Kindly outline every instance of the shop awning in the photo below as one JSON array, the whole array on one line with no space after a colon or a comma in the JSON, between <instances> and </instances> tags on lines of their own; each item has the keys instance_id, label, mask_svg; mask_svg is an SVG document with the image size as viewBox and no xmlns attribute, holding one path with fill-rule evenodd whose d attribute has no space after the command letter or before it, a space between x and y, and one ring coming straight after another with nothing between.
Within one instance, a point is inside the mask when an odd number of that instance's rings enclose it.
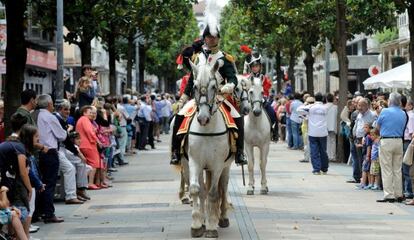
<instances>
[{"instance_id":1,"label":"shop awning","mask_svg":"<svg viewBox=\"0 0 414 240\"><path fill-rule=\"evenodd\" d=\"M363 82L364 87L366 90L382 88L411 88L411 61L405 64L392 69L369 78Z\"/></svg>"}]
</instances>

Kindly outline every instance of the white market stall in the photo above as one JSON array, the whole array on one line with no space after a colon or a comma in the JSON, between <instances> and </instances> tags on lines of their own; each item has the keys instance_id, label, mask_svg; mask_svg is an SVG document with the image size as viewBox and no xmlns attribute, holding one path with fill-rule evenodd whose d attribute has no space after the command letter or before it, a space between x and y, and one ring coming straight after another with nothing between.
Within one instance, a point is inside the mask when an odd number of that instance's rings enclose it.
<instances>
[{"instance_id":1,"label":"white market stall","mask_svg":"<svg viewBox=\"0 0 414 240\"><path fill-rule=\"evenodd\" d=\"M373 76L369 78L363 82L364 88L366 90L382 88L411 88L411 62L402 65L382 73Z\"/></svg>"}]
</instances>

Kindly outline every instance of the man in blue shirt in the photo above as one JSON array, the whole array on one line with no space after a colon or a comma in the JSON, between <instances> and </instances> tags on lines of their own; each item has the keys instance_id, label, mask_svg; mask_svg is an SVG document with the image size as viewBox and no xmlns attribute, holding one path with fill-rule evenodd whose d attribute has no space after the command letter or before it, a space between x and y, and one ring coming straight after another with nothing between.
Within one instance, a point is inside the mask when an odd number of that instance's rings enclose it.
<instances>
[{"instance_id":1,"label":"man in blue shirt","mask_svg":"<svg viewBox=\"0 0 414 240\"><path fill-rule=\"evenodd\" d=\"M290 109L291 115L290 117L292 134L293 138L293 149L296 150L302 148L303 148L302 137L300 133L300 130L303 119L299 115L297 111L298 107L302 106L303 102L300 100L302 97L300 93L295 93L294 95L294 99L290 105Z\"/></svg>"},{"instance_id":2,"label":"man in blue shirt","mask_svg":"<svg viewBox=\"0 0 414 240\"><path fill-rule=\"evenodd\" d=\"M397 93L391 93L388 101L389 107L382 110L377 121L377 128L379 129L381 138L380 147L381 151L379 156L381 168L381 172L383 181L383 186L384 198L376 201L379 202L388 202L401 201L403 200L402 185L402 175L403 143L404 130L408 120L407 115L401 108L401 95Z\"/></svg>"}]
</instances>

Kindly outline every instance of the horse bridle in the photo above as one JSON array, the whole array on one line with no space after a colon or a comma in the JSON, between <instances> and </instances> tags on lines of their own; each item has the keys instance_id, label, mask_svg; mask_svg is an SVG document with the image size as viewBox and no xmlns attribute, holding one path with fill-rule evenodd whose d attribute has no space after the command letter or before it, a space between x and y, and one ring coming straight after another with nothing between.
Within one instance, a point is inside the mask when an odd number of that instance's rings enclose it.
<instances>
[{"instance_id":1,"label":"horse bridle","mask_svg":"<svg viewBox=\"0 0 414 240\"><path fill-rule=\"evenodd\" d=\"M213 111L214 105L216 100L215 98L209 99L208 96L208 86L202 86L199 91L199 99L195 98L196 105L198 110L200 107L205 105L208 106L210 115L211 114L212 116L216 110L217 112L217 109ZM215 81L216 91L217 93L217 81L215 77L211 78L210 77L209 83L214 80ZM202 102L198 101L203 97L204 97L208 100L204 102Z\"/></svg>"},{"instance_id":2,"label":"horse bridle","mask_svg":"<svg viewBox=\"0 0 414 240\"><path fill-rule=\"evenodd\" d=\"M237 105L238 105L242 104L240 103L247 100L248 102L249 100L249 96L248 92L247 85L246 83L242 81L241 83L242 89L240 96L240 98L235 94L236 96L235 97Z\"/></svg>"}]
</instances>

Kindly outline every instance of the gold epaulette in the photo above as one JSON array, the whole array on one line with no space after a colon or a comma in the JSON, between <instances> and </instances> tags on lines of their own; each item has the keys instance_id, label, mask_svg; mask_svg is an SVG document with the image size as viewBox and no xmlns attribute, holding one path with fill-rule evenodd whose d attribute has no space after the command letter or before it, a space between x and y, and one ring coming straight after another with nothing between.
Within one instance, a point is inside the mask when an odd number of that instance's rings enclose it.
<instances>
[{"instance_id":1,"label":"gold epaulette","mask_svg":"<svg viewBox=\"0 0 414 240\"><path fill-rule=\"evenodd\" d=\"M194 53L191 58L191 61L196 64L197 64L196 61L198 62L198 59L199 53Z\"/></svg>"},{"instance_id":2,"label":"gold epaulette","mask_svg":"<svg viewBox=\"0 0 414 240\"><path fill-rule=\"evenodd\" d=\"M224 52L222 53L226 56L225 57L229 62L234 63L235 62L235 58L231 55Z\"/></svg>"}]
</instances>

